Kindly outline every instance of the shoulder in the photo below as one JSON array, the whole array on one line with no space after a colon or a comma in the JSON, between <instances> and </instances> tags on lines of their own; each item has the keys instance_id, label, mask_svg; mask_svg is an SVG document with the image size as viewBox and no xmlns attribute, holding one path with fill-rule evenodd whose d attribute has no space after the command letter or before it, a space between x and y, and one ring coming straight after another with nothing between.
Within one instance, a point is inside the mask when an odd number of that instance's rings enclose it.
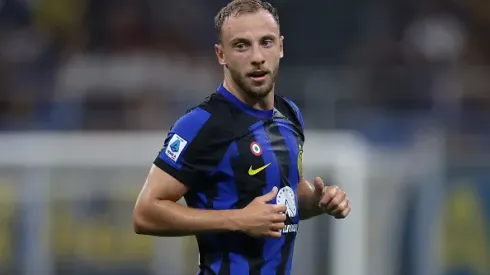
<instances>
[{"instance_id":1,"label":"shoulder","mask_svg":"<svg viewBox=\"0 0 490 275\"><path fill-rule=\"evenodd\" d=\"M215 170L218 164L224 157L230 144L231 136L227 134L226 127L222 126L223 113L221 104L211 96L200 104L191 108L176 121L170 129L165 140L162 148L154 161L155 165L181 182L191 187L197 187L202 188L205 184L204 179Z\"/></svg>"},{"instance_id":2,"label":"shoulder","mask_svg":"<svg viewBox=\"0 0 490 275\"><path fill-rule=\"evenodd\" d=\"M280 95L276 95L275 98L275 105L278 110L291 120L298 123L301 127L302 128L304 128L304 123L303 119L302 114L298 106L291 100L285 97Z\"/></svg>"},{"instance_id":3,"label":"shoulder","mask_svg":"<svg viewBox=\"0 0 490 275\"><path fill-rule=\"evenodd\" d=\"M189 142L205 143L211 140L218 140L216 139L211 139L212 136L225 136L226 132L226 127L222 127L228 123L227 107L214 93L205 99L202 103L189 109L179 118L176 121L172 126L170 130L170 135L176 135L186 141Z\"/></svg>"}]
</instances>

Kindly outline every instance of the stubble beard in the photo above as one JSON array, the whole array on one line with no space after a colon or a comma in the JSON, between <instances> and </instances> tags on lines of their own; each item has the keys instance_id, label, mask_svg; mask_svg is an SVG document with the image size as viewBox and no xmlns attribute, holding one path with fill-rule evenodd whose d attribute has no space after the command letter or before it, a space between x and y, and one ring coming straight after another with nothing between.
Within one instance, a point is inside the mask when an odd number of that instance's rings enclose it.
<instances>
[{"instance_id":1,"label":"stubble beard","mask_svg":"<svg viewBox=\"0 0 490 275\"><path fill-rule=\"evenodd\" d=\"M257 100L262 99L266 97L270 94L274 87L276 79L279 69L279 65L278 63L274 70L269 74L269 78L266 84L262 86L254 86L251 82L248 76L237 71L233 70L229 68L230 75L233 81L238 87L248 98Z\"/></svg>"}]
</instances>

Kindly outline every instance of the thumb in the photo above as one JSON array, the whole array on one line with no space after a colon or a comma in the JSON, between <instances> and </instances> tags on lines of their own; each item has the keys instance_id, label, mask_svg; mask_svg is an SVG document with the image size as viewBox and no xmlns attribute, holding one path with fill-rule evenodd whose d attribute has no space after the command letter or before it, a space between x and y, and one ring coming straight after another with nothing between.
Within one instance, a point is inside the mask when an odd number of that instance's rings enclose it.
<instances>
[{"instance_id":1,"label":"thumb","mask_svg":"<svg viewBox=\"0 0 490 275\"><path fill-rule=\"evenodd\" d=\"M314 189L315 194L320 195L322 195L324 187L325 187L323 180L319 177L315 177L314 180L314 185L315 191Z\"/></svg>"},{"instance_id":2,"label":"thumb","mask_svg":"<svg viewBox=\"0 0 490 275\"><path fill-rule=\"evenodd\" d=\"M274 199L276 196L278 192L278 189L275 185L270 192L259 197L262 202L268 202Z\"/></svg>"}]
</instances>

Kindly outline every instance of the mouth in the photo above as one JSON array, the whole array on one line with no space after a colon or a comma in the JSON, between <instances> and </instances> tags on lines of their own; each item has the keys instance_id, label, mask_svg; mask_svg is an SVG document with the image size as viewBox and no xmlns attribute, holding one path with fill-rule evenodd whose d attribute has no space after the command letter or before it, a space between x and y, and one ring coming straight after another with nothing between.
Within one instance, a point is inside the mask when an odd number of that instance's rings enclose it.
<instances>
[{"instance_id":1,"label":"mouth","mask_svg":"<svg viewBox=\"0 0 490 275\"><path fill-rule=\"evenodd\" d=\"M266 76L267 78L268 72L266 71L255 71L253 72L248 74L248 75L252 80L256 82L260 82L264 80L265 80Z\"/></svg>"}]
</instances>

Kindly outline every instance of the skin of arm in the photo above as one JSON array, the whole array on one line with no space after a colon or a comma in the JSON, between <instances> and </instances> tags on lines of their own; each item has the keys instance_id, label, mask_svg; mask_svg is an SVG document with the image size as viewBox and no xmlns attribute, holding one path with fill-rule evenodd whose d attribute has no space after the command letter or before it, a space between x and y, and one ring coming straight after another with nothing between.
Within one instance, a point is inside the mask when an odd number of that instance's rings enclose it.
<instances>
[{"instance_id":1,"label":"skin of arm","mask_svg":"<svg viewBox=\"0 0 490 275\"><path fill-rule=\"evenodd\" d=\"M321 198L315 194L315 188L306 180L303 177L299 182L297 190L298 196L299 212L300 220L305 220L320 215L324 213L318 205Z\"/></svg>"},{"instance_id":2,"label":"skin of arm","mask_svg":"<svg viewBox=\"0 0 490 275\"><path fill-rule=\"evenodd\" d=\"M235 218L238 210L201 210L191 208L177 203L188 191L188 187L154 165L153 165L150 170L144 185L138 197L133 213L133 225L135 233L144 235L163 236L185 236L208 232L239 231L239 226Z\"/></svg>"}]
</instances>

